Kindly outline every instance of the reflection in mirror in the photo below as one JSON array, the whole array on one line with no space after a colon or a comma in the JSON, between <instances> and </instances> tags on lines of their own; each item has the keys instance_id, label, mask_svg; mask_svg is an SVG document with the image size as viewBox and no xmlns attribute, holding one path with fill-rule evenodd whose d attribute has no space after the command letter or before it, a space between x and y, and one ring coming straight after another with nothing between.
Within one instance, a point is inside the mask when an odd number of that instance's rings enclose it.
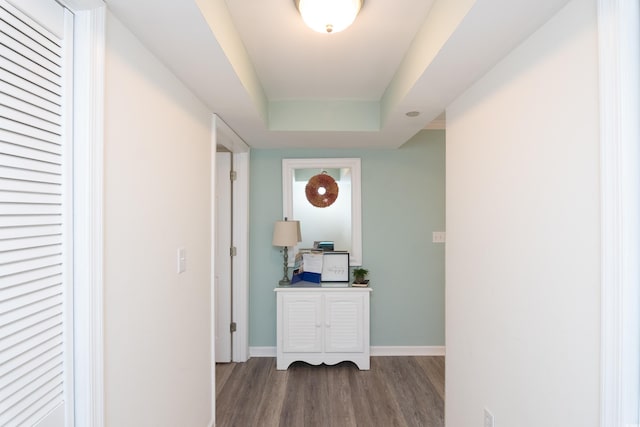
<instances>
[{"instance_id":1,"label":"reflection in mirror","mask_svg":"<svg viewBox=\"0 0 640 427\"><path fill-rule=\"evenodd\" d=\"M314 241L334 241L334 249L351 251L351 172L349 168L339 169L328 169L306 168L294 170L292 187L293 195L293 217L300 220L303 225L301 229L303 237L302 241L298 246L302 248L314 248ZM325 174L330 176L334 179L338 189L337 197L333 203L324 207L314 205L307 195L306 188L311 178L320 174ZM315 193L320 201L327 194L325 187L320 186L315 190L310 188L309 193ZM326 203L330 202L330 198Z\"/></svg>"},{"instance_id":2,"label":"reflection in mirror","mask_svg":"<svg viewBox=\"0 0 640 427\"><path fill-rule=\"evenodd\" d=\"M315 241L334 241L334 250L345 250L350 252L350 265L361 265L361 244L360 159L354 158L328 158L324 159L283 159L283 216L300 221L302 241L294 250L290 260L294 259L298 248L312 248ZM334 179L339 191L335 200L320 197L330 186ZM322 183L306 191L310 180L318 175L322 176L311 181L312 186L318 182ZM308 193L312 199L317 194L318 200L309 200Z\"/></svg>"}]
</instances>

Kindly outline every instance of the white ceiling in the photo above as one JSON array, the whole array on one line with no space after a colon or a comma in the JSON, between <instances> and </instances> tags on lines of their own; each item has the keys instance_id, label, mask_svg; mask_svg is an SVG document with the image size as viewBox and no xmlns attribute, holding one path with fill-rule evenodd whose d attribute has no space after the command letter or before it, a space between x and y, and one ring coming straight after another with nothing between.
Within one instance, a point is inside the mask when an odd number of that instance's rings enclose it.
<instances>
[{"instance_id":1,"label":"white ceiling","mask_svg":"<svg viewBox=\"0 0 640 427\"><path fill-rule=\"evenodd\" d=\"M424 20L433 0L422 0L366 1L356 21L352 26L343 32L332 34L316 33L305 26L292 0L265 1L227 0L226 2L236 27L258 74L267 97L271 100L310 99L344 99L378 101L394 75L410 44Z\"/></svg>"},{"instance_id":2,"label":"white ceiling","mask_svg":"<svg viewBox=\"0 0 640 427\"><path fill-rule=\"evenodd\" d=\"M315 33L304 25L292 0L106 0L109 9L214 112L254 148L312 147L317 148L399 147L434 119L442 120L441 114L456 97L565 4L567 0L366 0L356 22L343 32L332 34ZM420 111L418 117L406 117L408 111Z\"/></svg>"}]
</instances>

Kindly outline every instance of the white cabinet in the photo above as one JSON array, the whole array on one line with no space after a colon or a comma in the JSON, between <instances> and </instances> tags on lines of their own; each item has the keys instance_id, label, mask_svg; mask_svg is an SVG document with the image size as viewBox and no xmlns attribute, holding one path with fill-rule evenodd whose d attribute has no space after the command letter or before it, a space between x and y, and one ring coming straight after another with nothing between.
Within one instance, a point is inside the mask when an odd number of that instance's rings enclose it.
<instances>
[{"instance_id":1,"label":"white cabinet","mask_svg":"<svg viewBox=\"0 0 640 427\"><path fill-rule=\"evenodd\" d=\"M292 362L302 361L317 365L323 363L334 364L344 361L353 361L361 370L368 370L370 366L369 331L369 310L370 288L346 288L276 288L277 300L277 370L285 370Z\"/></svg>"}]
</instances>

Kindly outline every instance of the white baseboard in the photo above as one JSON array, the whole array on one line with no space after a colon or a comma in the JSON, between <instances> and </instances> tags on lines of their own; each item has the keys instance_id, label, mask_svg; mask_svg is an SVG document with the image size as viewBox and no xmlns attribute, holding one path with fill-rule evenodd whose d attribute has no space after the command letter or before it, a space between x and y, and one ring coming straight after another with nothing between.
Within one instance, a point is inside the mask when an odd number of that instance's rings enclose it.
<instances>
[{"instance_id":1,"label":"white baseboard","mask_svg":"<svg viewBox=\"0 0 640 427\"><path fill-rule=\"evenodd\" d=\"M370 348L371 356L445 356L445 346L373 346ZM262 347L249 347L249 357L276 357L276 347L260 346Z\"/></svg>"},{"instance_id":2,"label":"white baseboard","mask_svg":"<svg viewBox=\"0 0 640 427\"><path fill-rule=\"evenodd\" d=\"M276 348L275 346L270 347L266 346L261 346L259 347L249 347L249 357L276 357L277 353Z\"/></svg>"},{"instance_id":3,"label":"white baseboard","mask_svg":"<svg viewBox=\"0 0 640 427\"><path fill-rule=\"evenodd\" d=\"M370 351L371 356L445 356L445 346L371 346Z\"/></svg>"}]
</instances>

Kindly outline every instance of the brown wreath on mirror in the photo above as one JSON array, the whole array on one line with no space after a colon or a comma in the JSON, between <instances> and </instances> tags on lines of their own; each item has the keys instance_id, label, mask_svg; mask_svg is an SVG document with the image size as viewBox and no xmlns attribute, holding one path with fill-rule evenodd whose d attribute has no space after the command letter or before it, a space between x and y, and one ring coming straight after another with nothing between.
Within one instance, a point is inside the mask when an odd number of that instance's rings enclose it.
<instances>
[{"instance_id":1,"label":"brown wreath on mirror","mask_svg":"<svg viewBox=\"0 0 640 427\"><path fill-rule=\"evenodd\" d=\"M334 179L325 171L310 178L305 188L306 199L314 206L321 208L328 207L334 203L338 196L339 190L338 185Z\"/></svg>"}]
</instances>

